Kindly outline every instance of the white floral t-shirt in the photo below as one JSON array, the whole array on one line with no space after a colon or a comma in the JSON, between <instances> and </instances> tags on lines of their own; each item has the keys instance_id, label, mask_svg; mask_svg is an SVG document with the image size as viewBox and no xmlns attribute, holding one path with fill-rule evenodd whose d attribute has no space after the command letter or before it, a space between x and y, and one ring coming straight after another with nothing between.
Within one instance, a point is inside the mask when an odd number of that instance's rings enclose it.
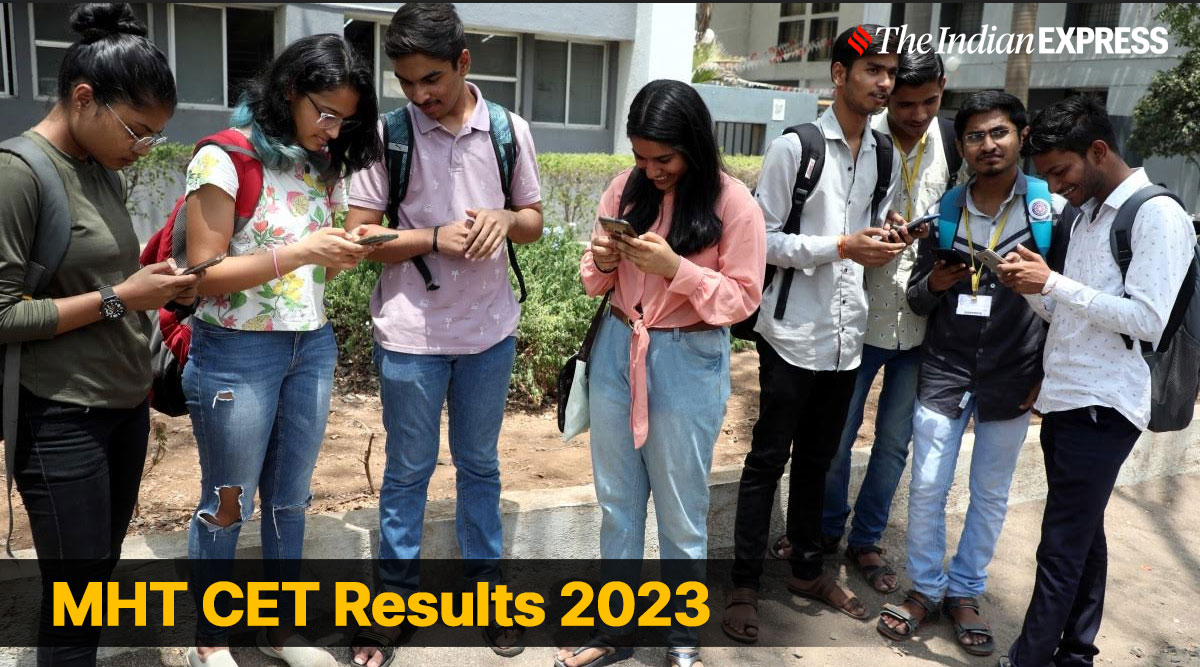
<instances>
[{"instance_id":1,"label":"white floral t-shirt","mask_svg":"<svg viewBox=\"0 0 1200 667\"><path fill-rule=\"evenodd\" d=\"M264 169L263 191L256 209L248 224L232 237L229 255L234 256L254 254L300 241L310 233L333 224L333 211L345 209L345 187L340 180L331 190L318 178L316 169L302 164L287 171ZM203 297L198 302L196 316L208 323L234 329L258 331L306 331L318 329L325 324L324 300L325 266L308 265L256 287L226 295ZM186 189L188 195L207 183L216 186L236 199L239 185L233 162L225 152L216 146L204 146L194 157L187 168Z\"/></svg>"}]
</instances>

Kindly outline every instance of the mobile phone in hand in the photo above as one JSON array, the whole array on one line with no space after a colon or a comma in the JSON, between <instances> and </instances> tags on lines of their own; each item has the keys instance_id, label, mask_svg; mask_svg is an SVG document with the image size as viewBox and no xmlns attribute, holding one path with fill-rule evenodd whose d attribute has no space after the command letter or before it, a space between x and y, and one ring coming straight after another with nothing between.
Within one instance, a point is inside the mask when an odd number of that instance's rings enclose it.
<instances>
[{"instance_id":1,"label":"mobile phone in hand","mask_svg":"<svg viewBox=\"0 0 1200 667\"><path fill-rule=\"evenodd\" d=\"M943 261L948 268L957 265L966 265L968 262L966 257L959 251L953 249L937 248L934 255L939 259Z\"/></svg>"},{"instance_id":2,"label":"mobile phone in hand","mask_svg":"<svg viewBox=\"0 0 1200 667\"><path fill-rule=\"evenodd\" d=\"M975 254L975 259L981 263L989 267L992 271L996 271L999 265L1006 261L1002 256L990 249L980 249Z\"/></svg>"},{"instance_id":3,"label":"mobile phone in hand","mask_svg":"<svg viewBox=\"0 0 1200 667\"><path fill-rule=\"evenodd\" d=\"M602 227L612 236L625 236L635 238L638 236L631 223L623 219L599 216L599 221Z\"/></svg>"},{"instance_id":4,"label":"mobile phone in hand","mask_svg":"<svg viewBox=\"0 0 1200 667\"><path fill-rule=\"evenodd\" d=\"M223 253L204 261L183 271L181 275L192 275L198 273L219 263L226 258L226 254Z\"/></svg>"},{"instance_id":5,"label":"mobile phone in hand","mask_svg":"<svg viewBox=\"0 0 1200 667\"><path fill-rule=\"evenodd\" d=\"M917 229L923 225L938 219L939 215L938 213L925 215L907 223L904 228L909 235L913 234Z\"/></svg>"},{"instance_id":6,"label":"mobile phone in hand","mask_svg":"<svg viewBox=\"0 0 1200 667\"><path fill-rule=\"evenodd\" d=\"M356 241L359 245L372 245L384 243L398 238L398 233L382 233L380 234L372 235L361 238Z\"/></svg>"}]
</instances>

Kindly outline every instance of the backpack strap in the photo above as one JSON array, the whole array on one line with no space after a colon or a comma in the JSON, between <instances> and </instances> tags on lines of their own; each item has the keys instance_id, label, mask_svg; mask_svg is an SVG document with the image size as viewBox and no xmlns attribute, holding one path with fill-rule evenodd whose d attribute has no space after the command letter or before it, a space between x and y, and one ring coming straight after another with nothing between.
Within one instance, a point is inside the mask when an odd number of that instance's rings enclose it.
<instances>
[{"instance_id":1,"label":"backpack strap","mask_svg":"<svg viewBox=\"0 0 1200 667\"><path fill-rule=\"evenodd\" d=\"M936 232L938 247L942 249L951 249L953 245L961 218L967 184L962 184L949 189L940 200L939 216L936 228Z\"/></svg>"},{"instance_id":2,"label":"backpack strap","mask_svg":"<svg viewBox=\"0 0 1200 667\"><path fill-rule=\"evenodd\" d=\"M1119 267L1123 283L1133 257L1131 237L1138 210L1147 201L1158 196L1167 196L1183 206L1182 202L1176 194L1161 185L1151 185L1135 191L1120 207L1110 228L1110 248L1113 256ZM1120 334L1128 350L1133 348L1133 339L1126 334ZM1153 349L1148 342L1142 341L1143 352L1149 352ZM1173 308L1171 319L1176 319ZM1127 299L1129 294L1123 294ZM1177 304L1181 301L1177 297ZM1170 327L1171 320L1167 320Z\"/></svg>"},{"instance_id":3,"label":"backpack strap","mask_svg":"<svg viewBox=\"0 0 1200 667\"><path fill-rule=\"evenodd\" d=\"M1024 177L1026 182L1026 189L1025 200L1027 217L1033 239L1040 255L1045 258L1050 256L1053 233L1053 210L1052 201L1048 185L1044 180L1019 173L1018 178Z\"/></svg>"},{"instance_id":4,"label":"backpack strap","mask_svg":"<svg viewBox=\"0 0 1200 667\"><path fill-rule=\"evenodd\" d=\"M27 164L33 172L38 190L38 213L32 247L27 261L23 285L23 296L28 299L41 294L45 290L69 248L72 223L68 197L61 176L45 152L30 138L18 136L0 142L0 151L15 155ZM9 521L6 553L12 558L11 541L14 524L11 498L17 441L20 382L20 362L23 345L19 341L4 345L2 400L2 435L5 442L5 464ZM124 194L117 177L117 192Z\"/></svg>"},{"instance_id":5,"label":"backpack strap","mask_svg":"<svg viewBox=\"0 0 1200 667\"><path fill-rule=\"evenodd\" d=\"M505 202L505 208L511 210L512 206L512 184L519 147L516 140L510 112L500 104L485 99L489 114L490 126L490 137L499 170L500 182ZM527 291L524 278L518 262L513 242L506 237L509 262L517 279L520 293L518 304L526 301Z\"/></svg>"},{"instance_id":6,"label":"backpack strap","mask_svg":"<svg viewBox=\"0 0 1200 667\"><path fill-rule=\"evenodd\" d=\"M825 137L819 126L814 123L807 123L787 128L783 134L795 134L799 138L802 150L800 164L792 191L792 203L782 231L788 234L798 234L803 210L806 202L819 181L825 160ZM785 313L795 268L788 267L783 270L783 277L773 316L777 320L781 320ZM764 283L764 291L774 277L776 267L768 264Z\"/></svg>"},{"instance_id":7,"label":"backpack strap","mask_svg":"<svg viewBox=\"0 0 1200 667\"><path fill-rule=\"evenodd\" d=\"M384 124L384 160L388 174L388 202L385 211L387 218L384 225L395 227L397 223L400 203L406 198L411 169L412 154L414 149L412 120L407 111L407 107L403 106L381 116ZM435 280L424 259L419 255L410 259L425 282L427 292L440 289L440 284Z\"/></svg>"},{"instance_id":8,"label":"backpack strap","mask_svg":"<svg viewBox=\"0 0 1200 667\"><path fill-rule=\"evenodd\" d=\"M939 127L942 143L943 152L949 173L947 184L947 190L951 189L956 186L959 172L962 165L962 158L958 151L956 142L957 138L954 129L954 125L951 120L939 117L937 120Z\"/></svg>"},{"instance_id":9,"label":"backpack strap","mask_svg":"<svg viewBox=\"0 0 1200 667\"><path fill-rule=\"evenodd\" d=\"M877 130L872 130L876 145L877 168L876 181L871 203L872 218L869 224L873 224L879 218L879 208L886 197L891 183L894 146L890 136Z\"/></svg>"},{"instance_id":10,"label":"backpack strap","mask_svg":"<svg viewBox=\"0 0 1200 667\"><path fill-rule=\"evenodd\" d=\"M238 191L235 200L235 215L232 236L240 232L248 223L253 216L262 194L264 178L264 168L248 138L241 132L235 129L227 129L201 139L194 145L193 156L206 146L216 146L228 155L234 167L238 182ZM186 197L181 197L176 206L172 228L171 255L179 266L188 266L186 246L187 230L187 214Z\"/></svg>"}]
</instances>

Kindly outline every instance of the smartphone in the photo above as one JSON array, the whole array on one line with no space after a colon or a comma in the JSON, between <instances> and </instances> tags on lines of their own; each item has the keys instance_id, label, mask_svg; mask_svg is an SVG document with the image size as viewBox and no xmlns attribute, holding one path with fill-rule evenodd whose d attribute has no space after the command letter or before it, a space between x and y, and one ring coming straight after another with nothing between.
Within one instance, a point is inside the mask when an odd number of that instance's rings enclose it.
<instances>
[{"instance_id":1,"label":"smartphone","mask_svg":"<svg viewBox=\"0 0 1200 667\"><path fill-rule=\"evenodd\" d=\"M939 215L938 213L934 213L923 216L907 223L904 228L911 236L917 229L923 225L938 219Z\"/></svg>"},{"instance_id":2,"label":"smartphone","mask_svg":"<svg viewBox=\"0 0 1200 667\"><path fill-rule=\"evenodd\" d=\"M384 243L398 238L398 233L383 233L364 237L357 240L357 243L361 245L372 245Z\"/></svg>"},{"instance_id":3,"label":"smartphone","mask_svg":"<svg viewBox=\"0 0 1200 667\"><path fill-rule=\"evenodd\" d=\"M989 267L992 271L996 271L998 266L1006 261L1005 259L997 253L989 249L982 249L975 252L975 259L981 263Z\"/></svg>"},{"instance_id":4,"label":"smartphone","mask_svg":"<svg viewBox=\"0 0 1200 667\"><path fill-rule=\"evenodd\" d=\"M966 265L968 261L964 254L954 249L947 249L939 248L934 251L937 259L943 260L948 267L956 265Z\"/></svg>"},{"instance_id":5,"label":"smartphone","mask_svg":"<svg viewBox=\"0 0 1200 667\"><path fill-rule=\"evenodd\" d=\"M198 273L219 263L224 260L227 254L223 253L184 270L181 275L192 275Z\"/></svg>"},{"instance_id":6,"label":"smartphone","mask_svg":"<svg viewBox=\"0 0 1200 667\"><path fill-rule=\"evenodd\" d=\"M617 236L622 235L636 238L638 235L630 222L622 219L603 216L599 216L599 221L602 226L610 235Z\"/></svg>"}]
</instances>

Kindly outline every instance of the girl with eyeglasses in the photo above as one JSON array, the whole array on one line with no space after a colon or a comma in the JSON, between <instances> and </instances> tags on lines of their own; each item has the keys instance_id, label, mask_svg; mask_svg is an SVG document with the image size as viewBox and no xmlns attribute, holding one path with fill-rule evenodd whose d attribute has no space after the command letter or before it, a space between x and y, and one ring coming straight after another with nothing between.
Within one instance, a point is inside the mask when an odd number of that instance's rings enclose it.
<instances>
[{"instance_id":1,"label":"girl with eyeglasses","mask_svg":"<svg viewBox=\"0 0 1200 667\"><path fill-rule=\"evenodd\" d=\"M232 125L246 135L263 167L263 190L256 210L246 226L234 234L235 201L240 184L232 159L223 149L209 145L197 151L187 170L187 253L190 266L227 252L229 258L209 269L199 284L190 351L183 380L201 464L200 497L189 528L189 561L198 612L206 584L229 577L241 527L253 514L256 490L261 504L262 551L268 580L298 581L311 479L326 426L338 347L323 307L324 284L341 270L354 268L371 250L333 222L335 213L345 208L343 178L381 158L381 148L373 126L378 113L371 70L338 35L321 34L295 41L249 84L232 116ZM309 646L289 627L272 628L257 640L262 651L295 667L337 664L329 653ZM234 666L225 633L198 613L196 645L187 652L189 665ZM290 594L279 599L284 619Z\"/></svg>"},{"instance_id":2,"label":"girl with eyeglasses","mask_svg":"<svg viewBox=\"0 0 1200 667\"><path fill-rule=\"evenodd\" d=\"M43 580L43 595L38 634L38 665L95 665L100 628L71 629L53 626L51 583L67 580L77 598L88 581L107 581L117 561L137 498L149 435L148 395L152 379L148 342L151 324L145 313L195 289L196 276L181 276L170 262L139 268L139 244L125 202L128 186L118 171L146 155L177 106L175 83L166 58L145 36L146 30L126 4L87 4L73 10L69 26L82 37L64 52L58 76L57 102L43 120L19 137L11 152L0 150L0 356L21 356L4 370L4 378L18 383L5 391L17 401L4 407L7 477L15 482L25 506ZM41 257L34 240L48 238L59 221L69 237L61 262L42 289L26 285ZM43 205L65 204L60 216L44 210ZM50 194L60 181L66 198Z\"/></svg>"}]
</instances>

